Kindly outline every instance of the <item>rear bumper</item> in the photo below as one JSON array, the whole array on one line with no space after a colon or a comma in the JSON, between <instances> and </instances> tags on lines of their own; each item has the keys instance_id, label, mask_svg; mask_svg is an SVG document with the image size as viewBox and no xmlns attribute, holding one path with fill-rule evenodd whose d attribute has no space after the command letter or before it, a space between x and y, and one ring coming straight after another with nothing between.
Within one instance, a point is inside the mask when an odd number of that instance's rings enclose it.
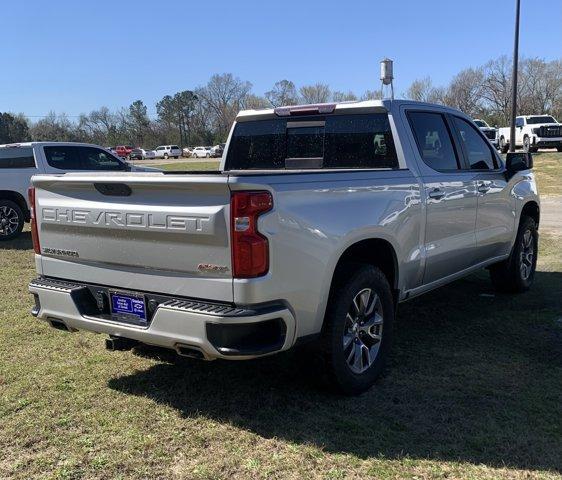
<instances>
[{"instance_id":1,"label":"rear bumper","mask_svg":"<svg viewBox=\"0 0 562 480\"><path fill-rule=\"evenodd\" d=\"M70 331L85 330L133 340L143 343L174 349L180 353L183 349L201 351L201 357L210 360L218 358L231 359L249 359L285 350L294 344L295 320L289 309L281 303L246 307L238 307L226 304L208 303L197 300L146 294L151 321L147 327L113 321L105 312L103 302L95 293L107 291L107 287L47 278L39 278L29 283L29 291L35 296L35 306L31 312L34 316L60 328L62 323Z\"/></svg>"}]
</instances>

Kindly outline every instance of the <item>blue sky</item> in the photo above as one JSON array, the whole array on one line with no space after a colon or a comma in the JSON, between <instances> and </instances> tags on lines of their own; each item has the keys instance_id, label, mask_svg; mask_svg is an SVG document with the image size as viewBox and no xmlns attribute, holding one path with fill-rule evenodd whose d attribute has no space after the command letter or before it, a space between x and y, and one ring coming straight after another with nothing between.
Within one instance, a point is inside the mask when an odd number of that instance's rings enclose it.
<instances>
[{"instance_id":1,"label":"blue sky","mask_svg":"<svg viewBox=\"0 0 562 480\"><path fill-rule=\"evenodd\" d=\"M153 114L154 104L164 95L204 84L213 73L230 72L253 83L255 93L263 94L278 80L287 78L299 85L321 81L338 90L361 92L379 87L378 72L380 58L387 56L395 60L396 91L402 94L413 79L430 75L436 84L444 84L462 68L481 65L489 59L512 52L514 0L428 0L262 1L102 0L13 0L3 2L0 18L1 71L0 78L0 111L22 112L30 116L44 115L51 110L76 115L105 105L114 110L141 98ZM522 0L520 52L523 56L536 56L549 60L562 57L562 0Z\"/></svg>"}]
</instances>

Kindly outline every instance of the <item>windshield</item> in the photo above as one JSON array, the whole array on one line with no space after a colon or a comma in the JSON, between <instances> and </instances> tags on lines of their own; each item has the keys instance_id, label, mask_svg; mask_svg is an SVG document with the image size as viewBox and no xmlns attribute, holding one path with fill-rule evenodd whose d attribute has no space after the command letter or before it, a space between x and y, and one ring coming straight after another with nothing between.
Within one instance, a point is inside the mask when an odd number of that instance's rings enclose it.
<instances>
[{"instance_id":1,"label":"windshield","mask_svg":"<svg viewBox=\"0 0 562 480\"><path fill-rule=\"evenodd\" d=\"M481 120L474 120L474 123L479 127L488 127L488 124L485 122Z\"/></svg>"},{"instance_id":2,"label":"windshield","mask_svg":"<svg viewBox=\"0 0 562 480\"><path fill-rule=\"evenodd\" d=\"M534 124L553 123L557 123L557 121L551 116L535 116L533 117L528 117L527 120L527 124Z\"/></svg>"},{"instance_id":3,"label":"windshield","mask_svg":"<svg viewBox=\"0 0 562 480\"><path fill-rule=\"evenodd\" d=\"M269 169L366 168L399 168L392 135L386 112L374 114L347 114L328 116L313 116L269 119L241 122L236 125L227 155L226 170Z\"/></svg>"}]
</instances>

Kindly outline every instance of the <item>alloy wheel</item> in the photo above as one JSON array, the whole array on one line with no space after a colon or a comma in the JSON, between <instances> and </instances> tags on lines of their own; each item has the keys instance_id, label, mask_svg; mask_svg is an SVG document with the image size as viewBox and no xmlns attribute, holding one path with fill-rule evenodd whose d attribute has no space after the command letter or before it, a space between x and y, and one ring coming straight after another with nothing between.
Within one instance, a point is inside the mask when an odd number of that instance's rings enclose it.
<instances>
[{"instance_id":1,"label":"alloy wheel","mask_svg":"<svg viewBox=\"0 0 562 480\"><path fill-rule=\"evenodd\" d=\"M17 231L19 223L19 216L17 212L12 208L8 206L2 206L0 209L0 235L4 236L8 236L13 234Z\"/></svg>"},{"instance_id":2,"label":"alloy wheel","mask_svg":"<svg viewBox=\"0 0 562 480\"><path fill-rule=\"evenodd\" d=\"M534 238L532 234L531 230L527 229L524 234L521 241L522 243L521 247L520 260L520 272L523 279L526 280L531 276L533 268L534 256Z\"/></svg>"},{"instance_id":3,"label":"alloy wheel","mask_svg":"<svg viewBox=\"0 0 562 480\"><path fill-rule=\"evenodd\" d=\"M371 288L364 288L354 298L347 313L343 337L343 349L347 364L354 373L360 374L366 371L374 362L378 354L382 340L383 320L383 315L382 304L379 296Z\"/></svg>"}]
</instances>

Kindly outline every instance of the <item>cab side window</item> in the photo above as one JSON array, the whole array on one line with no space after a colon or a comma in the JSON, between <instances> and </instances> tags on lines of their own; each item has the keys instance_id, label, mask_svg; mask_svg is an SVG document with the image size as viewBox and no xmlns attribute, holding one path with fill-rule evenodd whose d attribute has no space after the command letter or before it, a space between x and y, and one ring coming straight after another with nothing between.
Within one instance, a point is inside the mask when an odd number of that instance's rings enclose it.
<instances>
[{"instance_id":1,"label":"cab side window","mask_svg":"<svg viewBox=\"0 0 562 480\"><path fill-rule=\"evenodd\" d=\"M470 123L463 119L455 116L453 121L459 133L460 139L462 143L471 169L480 170L493 170L498 168L495 156L492 152L490 145Z\"/></svg>"},{"instance_id":2,"label":"cab side window","mask_svg":"<svg viewBox=\"0 0 562 480\"><path fill-rule=\"evenodd\" d=\"M451 136L443 115L435 112L428 112L412 111L408 113L408 117L412 130L414 134L420 155L425 163L433 169L438 171L457 170L459 166L458 158L453 143Z\"/></svg>"}]
</instances>

